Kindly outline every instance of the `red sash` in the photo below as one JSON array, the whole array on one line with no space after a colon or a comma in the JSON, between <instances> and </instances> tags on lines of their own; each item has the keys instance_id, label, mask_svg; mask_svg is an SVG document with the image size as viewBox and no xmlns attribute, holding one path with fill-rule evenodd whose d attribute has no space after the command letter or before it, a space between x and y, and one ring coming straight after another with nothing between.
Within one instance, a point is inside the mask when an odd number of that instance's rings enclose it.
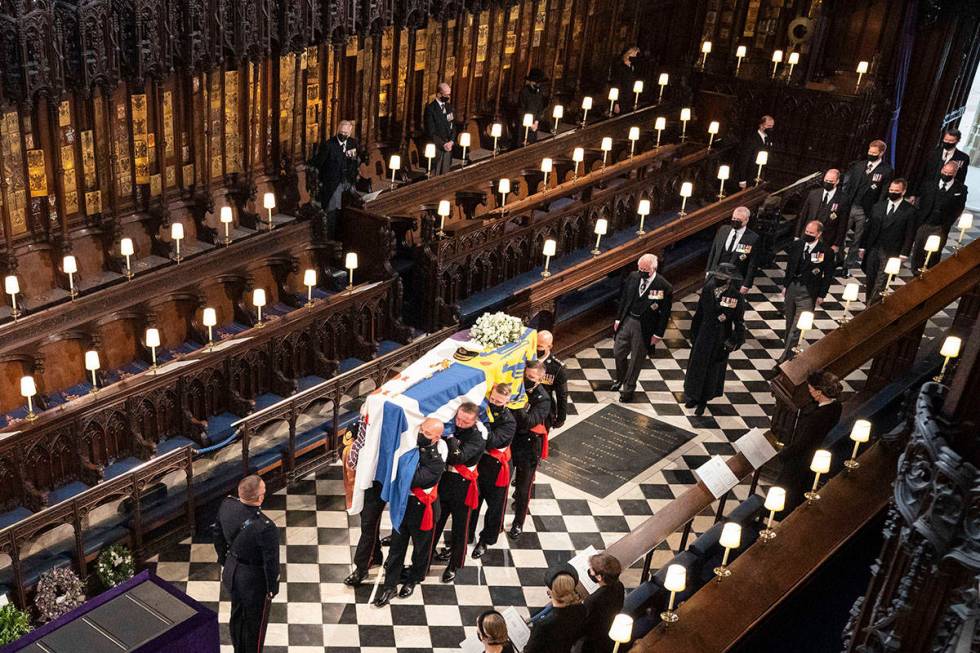
<instances>
[{"instance_id":1,"label":"red sash","mask_svg":"<svg viewBox=\"0 0 980 653\"><path fill-rule=\"evenodd\" d=\"M426 531L432 530L434 526L434 517L432 505L437 500L438 496L437 486L434 486L429 494L423 488L414 487L410 490L417 500L424 505L424 512L420 527L421 530Z\"/></svg>"},{"instance_id":2,"label":"red sash","mask_svg":"<svg viewBox=\"0 0 980 653\"><path fill-rule=\"evenodd\" d=\"M544 424L538 424L530 428L530 432L536 434L541 437L543 441L542 444L541 459L548 459L548 430Z\"/></svg>"},{"instance_id":3,"label":"red sash","mask_svg":"<svg viewBox=\"0 0 980 653\"><path fill-rule=\"evenodd\" d=\"M490 449L486 451L488 455L498 461L500 465L497 478L495 483L496 487L506 487L509 483L509 470L508 463L511 459L511 451L509 446L503 449Z\"/></svg>"},{"instance_id":4,"label":"red sash","mask_svg":"<svg viewBox=\"0 0 980 653\"><path fill-rule=\"evenodd\" d=\"M471 509L476 509L478 506L479 491L477 482L478 474L477 470L471 470L467 467L458 463L454 468L463 478L469 481L469 485L465 501L465 505Z\"/></svg>"}]
</instances>

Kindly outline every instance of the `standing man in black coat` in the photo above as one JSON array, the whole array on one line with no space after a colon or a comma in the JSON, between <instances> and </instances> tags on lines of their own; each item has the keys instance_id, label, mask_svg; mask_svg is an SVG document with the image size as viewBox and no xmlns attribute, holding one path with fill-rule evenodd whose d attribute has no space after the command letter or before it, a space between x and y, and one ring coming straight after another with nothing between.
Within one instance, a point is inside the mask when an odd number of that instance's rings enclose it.
<instances>
[{"instance_id":1,"label":"standing man in black coat","mask_svg":"<svg viewBox=\"0 0 980 653\"><path fill-rule=\"evenodd\" d=\"M327 237L333 234L337 216L341 210L344 193L353 191L357 179L359 166L363 155L356 140L352 137L353 123L348 120L342 120L339 125L337 134L325 142L320 144L314 157L314 165L317 169L320 186L319 201L325 212L327 221L325 225Z\"/></svg>"},{"instance_id":2,"label":"standing man in black coat","mask_svg":"<svg viewBox=\"0 0 980 653\"><path fill-rule=\"evenodd\" d=\"M877 203L872 209L859 251L866 277L865 293L867 306L878 302L886 282L884 269L889 258L900 256L904 250L905 244L911 239L912 229L915 223L915 208L903 199L908 182L899 177L890 183L887 198Z\"/></svg>"},{"instance_id":3,"label":"standing man in black coat","mask_svg":"<svg viewBox=\"0 0 980 653\"><path fill-rule=\"evenodd\" d=\"M633 91L634 84L639 78L636 62L641 50L635 46L630 46L623 50L620 59L612 64L610 72L610 86L619 89L619 99L613 104L613 114L618 115L622 113L634 111L635 95Z\"/></svg>"},{"instance_id":4,"label":"standing man in black coat","mask_svg":"<svg viewBox=\"0 0 980 653\"><path fill-rule=\"evenodd\" d=\"M850 207L849 226L853 236L844 263L845 276L849 276L849 269L857 263L858 255L866 225L866 221L874 206L883 198L894 175L893 168L882 159L887 147L883 141L875 140L869 144L866 160L853 162L846 171L844 179L844 189L845 203Z\"/></svg>"},{"instance_id":5,"label":"standing man in black coat","mask_svg":"<svg viewBox=\"0 0 980 653\"><path fill-rule=\"evenodd\" d=\"M586 611L586 635L583 641L581 653L611 653L613 649L613 641L607 636L616 614L622 611L625 595L625 590L620 578L622 567L618 559L606 552L590 556L588 574L591 580L598 584L598 588L583 601Z\"/></svg>"},{"instance_id":6,"label":"standing man in black coat","mask_svg":"<svg viewBox=\"0 0 980 653\"><path fill-rule=\"evenodd\" d=\"M806 226L802 239L796 240L788 247L786 272L783 281L783 289L781 294L784 304L783 312L786 320L785 343L783 352L776 365L792 358L792 350L799 340L800 332L797 326L798 315L804 311L812 311L823 302L833 280L835 261L832 250L820 238L823 228L822 224L817 220L812 220Z\"/></svg>"},{"instance_id":7,"label":"standing man in black coat","mask_svg":"<svg viewBox=\"0 0 980 653\"><path fill-rule=\"evenodd\" d=\"M517 424L514 415L507 406L511 393L511 386L505 383L501 383L494 386L488 399L486 416L488 420L489 433L485 452L481 458L477 468L479 493L477 509L471 514L469 526L469 540L475 540L477 523L481 507L485 501L487 505L483 528L472 554L473 559L480 559L489 547L496 543L502 528L510 477L509 462L511 458L510 446L515 435Z\"/></svg>"},{"instance_id":8,"label":"standing man in black coat","mask_svg":"<svg viewBox=\"0 0 980 653\"><path fill-rule=\"evenodd\" d=\"M451 96L451 88L449 84L443 82L438 85L435 99L426 105L424 112L424 130L428 141L435 144L437 156L433 162L433 174L440 175L450 171L452 164L452 158L456 135L456 127L454 120L453 108L450 104Z\"/></svg>"},{"instance_id":9,"label":"standing man in black coat","mask_svg":"<svg viewBox=\"0 0 980 653\"><path fill-rule=\"evenodd\" d=\"M564 362L552 354L553 342L553 336L551 331L538 331L536 358L544 364L544 374L542 382L548 392L551 403L551 411L548 422L549 429L562 427L566 421L568 402L567 373Z\"/></svg>"},{"instance_id":10,"label":"standing man in black coat","mask_svg":"<svg viewBox=\"0 0 980 653\"><path fill-rule=\"evenodd\" d=\"M810 191L805 199L799 215L796 236L801 237L808 223L816 219L822 226L821 241L833 251L835 258L844 248L848 222L849 208L843 201L842 192L839 187L840 172L835 169L830 169L825 173L821 186Z\"/></svg>"},{"instance_id":11,"label":"standing man in black coat","mask_svg":"<svg viewBox=\"0 0 980 653\"><path fill-rule=\"evenodd\" d=\"M645 254L638 259L638 271L628 275L622 290L613 327L614 333L614 355L616 363L616 378L610 389L614 391L620 390L620 401L627 402L633 398L638 377L644 362L663 337L671 314L672 298L672 285L657 273L658 259L654 254Z\"/></svg>"},{"instance_id":12,"label":"standing man in black coat","mask_svg":"<svg viewBox=\"0 0 980 653\"><path fill-rule=\"evenodd\" d=\"M913 228L914 238L911 248L911 268L914 273L918 273L925 263L926 254L924 247L929 236L937 234L940 238L940 249L929 258L929 268L940 262L950 230L964 210L967 197L967 187L960 181L956 179L957 171L957 163L949 162L942 167L939 177L924 186L918 199L916 215Z\"/></svg>"},{"instance_id":13,"label":"standing man in black coat","mask_svg":"<svg viewBox=\"0 0 980 653\"><path fill-rule=\"evenodd\" d=\"M399 530L393 531L388 559L385 569L384 585L373 604L380 608L387 604L395 597L397 585L403 576L403 567L409 541L413 544L412 563L408 578L397 595L403 599L412 595L416 585L424 580L429 568L434 543L433 530L435 522L440 519L441 508L437 487L445 470L449 447L442 438L443 424L439 419L427 418L421 424L417 438L419 460L411 482L411 492Z\"/></svg>"},{"instance_id":14,"label":"standing man in black coat","mask_svg":"<svg viewBox=\"0 0 980 653\"><path fill-rule=\"evenodd\" d=\"M692 323L691 335L692 345L684 382L685 407L696 408L695 415L703 415L708 401L723 394L728 358L731 352L740 348L745 340L744 318L745 300L739 289L742 283L734 264L723 263L703 287L698 307Z\"/></svg>"},{"instance_id":15,"label":"standing man in black coat","mask_svg":"<svg viewBox=\"0 0 980 653\"><path fill-rule=\"evenodd\" d=\"M211 528L218 561L222 568L222 584L231 596L232 605L229 625L234 653L254 653L262 650L271 601L278 592L280 571L278 527L259 509L265 497L265 483L258 475L250 475L239 481L237 497L226 497L219 508L217 519Z\"/></svg>"},{"instance_id":16,"label":"standing man in black coat","mask_svg":"<svg viewBox=\"0 0 980 653\"><path fill-rule=\"evenodd\" d=\"M706 274L707 279L723 263L730 263L735 266L743 280L740 292L745 295L753 285L759 251L760 236L747 228L751 213L747 207L739 206L733 212L730 223L721 227L718 231L709 252Z\"/></svg>"},{"instance_id":17,"label":"standing man in black coat","mask_svg":"<svg viewBox=\"0 0 980 653\"><path fill-rule=\"evenodd\" d=\"M914 195L918 197L924 193L928 186L937 181L943 167L951 163L955 166L954 176L956 181L965 184L967 172L970 162L970 156L957 148L961 138L961 132L953 127L944 131L941 142L928 156L923 163L920 173L916 179Z\"/></svg>"},{"instance_id":18,"label":"standing man in black coat","mask_svg":"<svg viewBox=\"0 0 980 653\"><path fill-rule=\"evenodd\" d=\"M439 495L443 510L435 528L434 542L438 542L450 516L453 520L450 543L436 555L436 560L449 562L442 576L442 582L447 583L454 581L456 570L464 565L468 540L469 522L473 518L472 511L479 507L478 464L487 448L488 430L479 420L479 406L466 401L459 406L453 421L449 427L446 439L449 449L447 461L447 470L439 484Z\"/></svg>"},{"instance_id":19,"label":"standing man in black coat","mask_svg":"<svg viewBox=\"0 0 980 653\"><path fill-rule=\"evenodd\" d=\"M534 143L537 139L537 133L541 122L544 118L544 113L548 103L548 99L542 91L541 85L548 80L540 68L532 68L528 73L525 83L518 96L518 107L517 124L513 132L515 138L514 147L522 145L524 132L523 119L525 114L530 114L534 117L532 124L528 130L528 143Z\"/></svg>"},{"instance_id":20,"label":"standing man in black coat","mask_svg":"<svg viewBox=\"0 0 980 653\"><path fill-rule=\"evenodd\" d=\"M758 152L763 150L771 152L772 146L771 133L774 127L774 117L765 114L760 120L756 131L745 139L740 147L736 163L737 180L739 187L743 189L754 185L758 171L758 167L756 163Z\"/></svg>"},{"instance_id":21,"label":"standing man in black coat","mask_svg":"<svg viewBox=\"0 0 980 653\"><path fill-rule=\"evenodd\" d=\"M523 525L527 515L535 473L539 460L548 457L548 431L547 422L551 409L549 394L541 382L544 372L544 365L538 361L528 362L525 371L524 386L528 401L524 408L516 412L517 427L512 446L513 459L516 479L514 520L508 534L511 539L518 539L523 531Z\"/></svg>"}]
</instances>

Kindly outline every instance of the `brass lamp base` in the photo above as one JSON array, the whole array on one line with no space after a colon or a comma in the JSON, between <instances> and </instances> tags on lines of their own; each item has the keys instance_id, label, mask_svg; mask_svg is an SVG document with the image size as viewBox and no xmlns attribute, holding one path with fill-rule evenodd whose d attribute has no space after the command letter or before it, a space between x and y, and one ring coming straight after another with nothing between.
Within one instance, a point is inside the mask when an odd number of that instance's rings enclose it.
<instances>
[{"instance_id":1,"label":"brass lamp base","mask_svg":"<svg viewBox=\"0 0 980 653\"><path fill-rule=\"evenodd\" d=\"M777 534L775 530L767 528L759 533L759 538L763 543L767 543L776 538Z\"/></svg>"},{"instance_id":2,"label":"brass lamp base","mask_svg":"<svg viewBox=\"0 0 980 653\"><path fill-rule=\"evenodd\" d=\"M265 323L260 321L261 322L257 322L254 326L254 328L259 329L263 328L265 327Z\"/></svg>"},{"instance_id":3,"label":"brass lamp base","mask_svg":"<svg viewBox=\"0 0 980 653\"><path fill-rule=\"evenodd\" d=\"M593 255L591 256L597 256L601 254L601 250L597 249L593 249L590 253Z\"/></svg>"},{"instance_id":4,"label":"brass lamp base","mask_svg":"<svg viewBox=\"0 0 980 653\"><path fill-rule=\"evenodd\" d=\"M675 611L671 610L666 610L668 611L661 612L660 615L661 620L666 624L670 624L675 623L679 620L679 617Z\"/></svg>"},{"instance_id":5,"label":"brass lamp base","mask_svg":"<svg viewBox=\"0 0 980 653\"><path fill-rule=\"evenodd\" d=\"M27 421L31 422L35 421L38 417L38 415L32 411L28 413L26 417Z\"/></svg>"},{"instance_id":6,"label":"brass lamp base","mask_svg":"<svg viewBox=\"0 0 980 653\"><path fill-rule=\"evenodd\" d=\"M813 503L821 499L819 493L812 491L808 491L803 494L808 503Z\"/></svg>"},{"instance_id":7,"label":"brass lamp base","mask_svg":"<svg viewBox=\"0 0 980 653\"><path fill-rule=\"evenodd\" d=\"M727 566L723 566L715 567L713 572L716 577L717 582L721 582L723 578L731 577L732 573L731 570Z\"/></svg>"},{"instance_id":8,"label":"brass lamp base","mask_svg":"<svg viewBox=\"0 0 980 653\"><path fill-rule=\"evenodd\" d=\"M545 278L550 277L552 273L551 272L547 270L543 270L540 274L541 277Z\"/></svg>"},{"instance_id":9,"label":"brass lamp base","mask_svg":"<svg viewBox=\"0 0 980 653\"><path fill-rule=\"evenodd\" d=\"M856 470L860 467L860 463L854 459L848 459L843 464L846 469L850 471Z\"/></svg>"}]
</instances>

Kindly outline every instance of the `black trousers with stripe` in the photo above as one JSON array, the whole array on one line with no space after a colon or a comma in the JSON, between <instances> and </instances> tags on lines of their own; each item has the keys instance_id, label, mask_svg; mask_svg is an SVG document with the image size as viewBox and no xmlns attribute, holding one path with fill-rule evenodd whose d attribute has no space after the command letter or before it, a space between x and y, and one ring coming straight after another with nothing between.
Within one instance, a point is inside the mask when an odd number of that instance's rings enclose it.
<instances>
[{"instance_id":1,"label":"black trousers with stripe","mask_svg":"<svg viewBox=\"0 0 980 653\"><path fill-rule=\"evenodd\" d=\"M471 516L469 528L469 541L476 541L476 526L480 512L485 502L487 507L483 527L480 533L478 541L490 546L496 543L501 530L506 507L506 497L509 486L510 480L501 487L497 487L496 482L501 465L497 460L485 454L481 459L478 468L479 502L477 508Z\"/></svg>"},{"instance_id":2,"label":"black trousers with stripe","mask_svg":"<svg viewBox=\"0 0 980 653\"><path fill-rule=\"evenodd\" d=\"M465 502L470 482L457 473L447 470L442 476L439 485L439 495L442 506L442 511L435 528L435 542L439 542L448 520L452 516L452 525L450 537L447 541L447 545L452 549L452 556L449 562L450 566L455 569L462 567L465 559L468 540L469 520L473 518L471 509L467 507Z\"/></svg>"},{"instance_id":3,"label":"black trousers with stripe","mask_svg":"<svg viewBox=\"0 0 980 653\"><path fill-rule=\"evenodd\" d=\"M423 581L431 563L434 541L434 529L424 530L420 528L426 507L413 496L409 496L405 513L399 531L393 531L387 560L385 566L384 588L393 588L400 582L410 540L413 546L411 570L408 581L418 583ZM432 504L434 524L440 519L440 498Z\"/></svg>"}]
</instances>

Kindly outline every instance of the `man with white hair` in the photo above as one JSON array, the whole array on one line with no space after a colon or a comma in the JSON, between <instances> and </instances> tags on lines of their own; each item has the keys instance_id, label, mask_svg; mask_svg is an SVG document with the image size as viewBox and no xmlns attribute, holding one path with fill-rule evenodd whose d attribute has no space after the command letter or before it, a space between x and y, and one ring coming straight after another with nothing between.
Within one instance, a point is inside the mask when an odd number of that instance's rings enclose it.
<instances>
[{"instance_id":1,"label":"man with white hair","mask_svg":"<svg viewBox=\"0 0 980 653\"><path fill-rule=\"evenodd\" d=\"M424 130L428 142L436 145L436 156L433 162L433 174L440 175L449 171L451 167L456 128L454 120L453 108L450 103L451 97L451 86L445 82L438 84L436 98L426 105L424 112Z\"/></svg>"},{"instance_id":2,"label":"man with white hair","mask_svg":"<svg viewBox=\"0 0 980 653\"><path fill-rule=\"evenodd\" d=\"M740 290L741 294L746 294L752 286L757 264L760 240L759 235L747 228L751 213L747 207L739 206L733 212L730 223L723 226L718 230L709 253L705 279L710 277L722 263L731 263L736 267L743 281Z\"/></svg>"},{"instance_id":3,"label":"man with white hair","mask_svg":"<svg viewBox=\"0 0 980 653\"><path fill-rule=\"evenodd\" d=\"M548 428L560 428L564 425L567 414L568 395L566 366L563 361L553 355L553 334L549 331L543 330L538 332L537 341L537 359L545 365L542 381L551 399L551 410L548 420Z\"/></svg>"},{"instance_id":4,"label":"man with white hair","mask_svg":"<svg viewBox=\"0 0 980 653\"><path fill-rule=\"evenodd\" d=\"M313 158L312 164L317 170L320 191L318 199L327 216L326 237L331 237L337 216L341 208L344 194L353 190L357 179L361 153L358 143L352 136L353 122L349 120L342 120L339 124L337 134L324 143L320 144Z\"/></svg>"},{"instance_id":5,"label":"man with white hair","mask_svg":"<svg viewBox=\"0 0 980 653\"><path fill-rule=\"evenodd\" d=\"M654 254L644 254L637 261L638 270L628 275L623 287L614 324L614 353L616 364L616 378L610 390L620 391L620 401L627 402L632 399L639 374L644 362L655 346L662 339L671 314L672 296L672 285L657 273L658 259Z\"/></svg>"}]
</instances>

